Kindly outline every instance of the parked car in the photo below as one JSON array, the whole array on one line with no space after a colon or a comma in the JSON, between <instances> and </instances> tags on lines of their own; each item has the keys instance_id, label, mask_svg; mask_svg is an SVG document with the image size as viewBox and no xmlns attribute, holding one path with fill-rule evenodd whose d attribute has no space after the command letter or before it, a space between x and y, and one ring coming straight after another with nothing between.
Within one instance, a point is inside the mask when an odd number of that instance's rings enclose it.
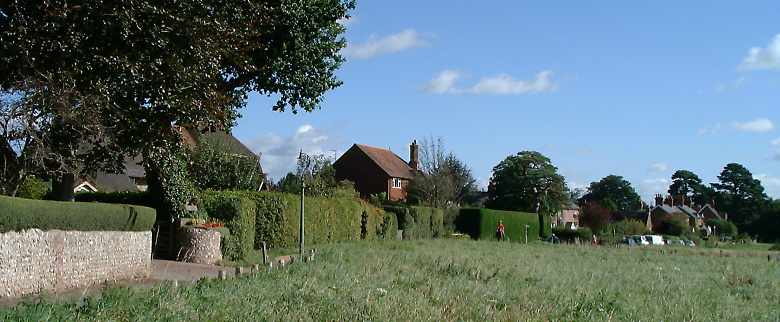
<instances>
[{"instance_id":1,"label":"parked car","mask_svg":"<svg viewBox=\"0 0 780 322\"><path fill-rule=\"evenodd\" d=\"M645 238L645 236L638 235L635 235L628 237L634 241L635 245L639 245L641 246L646 245L650 245L649 241Z\"/></svg>"},{"instance_id":2,"label":"parked car","mask_svg":"<svg viewBox=\"0 0 780 322\"><path fill-rule=\"evenodd\" d=\"M665 240L666 244L666 245L675 246L685 246L685 244L683 240L676 239L672 240L669 239Z\"/></svg>"},{"instance_id":3,"label":"parked car","mask_svg":"<svg viewBox=\"0 0 780 322\"><path fill-rule=\"evenodd\" d=\"M696 247L696 245L694 241L690 240L685 240L683 241L686 246L692 247Z\"/></svg>"},{"instance_id":4,"label":"parked car","mask_svg":"<svg viewBox=\"0 0 780 322\"><path fill-rule=\"evenodd\" d=\"M647 235L643 236L648 242L649 245L665 245L664 241L662 236L656 235Z\"/></svg>"}]
</instances>

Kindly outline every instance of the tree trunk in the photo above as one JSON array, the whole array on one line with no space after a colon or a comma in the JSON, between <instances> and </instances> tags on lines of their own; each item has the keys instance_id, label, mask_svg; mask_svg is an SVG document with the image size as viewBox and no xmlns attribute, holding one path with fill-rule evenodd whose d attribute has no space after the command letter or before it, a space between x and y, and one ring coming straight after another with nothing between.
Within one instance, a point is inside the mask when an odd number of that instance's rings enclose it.
<instances>
[{"instance_id":1,"label":"tree trunk","mask_svg":"<svg viewBox=\"0 0 780 322\"><path fill-rule=\"evenodd\" d=\"M51 193L52 200L61 201L75 201L75 196L74 191L76 179L74 174L70 173L71 174L65 174L58 178L54 178L52 181L52 195Z\"/></svg>"}]
</instances>

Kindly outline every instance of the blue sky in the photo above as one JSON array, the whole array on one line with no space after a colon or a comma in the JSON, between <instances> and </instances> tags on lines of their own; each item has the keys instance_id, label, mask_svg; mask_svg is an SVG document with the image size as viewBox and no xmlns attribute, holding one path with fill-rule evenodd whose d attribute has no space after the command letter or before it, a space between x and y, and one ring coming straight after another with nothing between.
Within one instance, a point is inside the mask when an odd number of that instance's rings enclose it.
<instances>
[{"instance_id":1,"label":"blue sky","mask_svg":"<svg viewBox=\"0 0 780 322\"><path fill-rule=\"evenodd\" d=\"M273 97L253 96L233 133L263 155L264 168L276 179L292 167L299 148L312 153L342 154L353 142L389 148L408 159L408 145L413 138L442 137L447 147L465 161L483 185L489 180L492 167L507 156L524 150L537 150L550 157L572 187L581 187L610 174L626 176L647 200L656 192L664 192L675 169L690 169L711 183L727 162L743 163L762 181L770 196L780 198L780 5L775 1L752 1L748 4L725 1L397 1L360 1L352 19L345 21L349 46L343 51L348 60L338 74L345 84L328 95L320 111L295 115L272 112Z\"/></svg>"}]
</instances>

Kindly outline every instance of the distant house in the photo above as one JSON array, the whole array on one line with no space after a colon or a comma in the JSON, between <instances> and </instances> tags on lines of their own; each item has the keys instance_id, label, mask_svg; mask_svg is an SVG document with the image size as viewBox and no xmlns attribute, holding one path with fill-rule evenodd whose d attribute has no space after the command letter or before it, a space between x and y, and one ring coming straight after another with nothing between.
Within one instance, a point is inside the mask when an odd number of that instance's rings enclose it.
<instances>
[{"instance_id":1,"label":"distant house","mask_svg":"<svg viewBox=\"0 0 780 322\"><path fill-rule=\"evenodd\" d=\"M580 209L577 205L573 203L569 203L555 216L554 221L555 226L558 227L575 230L580 227Z\"/></svg>"},{"instance_id":2,"label":"distant house","mask_svg":"<svg viewBox=\"0 0 780 322\"><path fill-rule=\"evenodd\" d=\"M140 155L132 158L125 158L124 164L125 168L122 173L115 174L103 172L99 172L93 176L83 177L77 180L74 192L135 192L147 190L146 174L145 169L142 164L142 159ZM179 127L178 130L182 136L182 140L189 149L194 149L200 142L207 141L221 146L233 153L257 159L259 164L260 156L254 153L240 141L231 134L223 131L200 131L190 128Z\"/></svg>"},{"instance_id":3,"label":"distant house","mask_svg":"<svg viewBox=\"0 0 780 322\"><path fill-rule=\"evenodd\" d=\"M390 150L359 144L355 144L342 155L334 164L337 180L349 180L355 184L355 189L364 197L377 194L385 193L388 200L399 201L407 199L408 184L418 170L418 155L419 147L415 140L410 146L410 159L408 163Z\"/></svg>"},{"instance_id":4,"label":"distant house","mask_svg":"<svg viewBox=\"0 0 780 322\"><path fill-rule=\"evenodd\" d=\"M671 198L664 199L660 194L656 196L656 206L651 210L652 216L653 230L656 231L659 227L662 218L674 215L680 215L685 216L688 220L689 227L693 229L698 229L702 227L704 219L701 212L685 204L676 205L674 200Z\"/></svg>"},{"instance_id":5,"label":"distant house","mask_svg":"<svg viewBox=\"0 0 780 322\"><path fill-rule=\"evenodd\" d=\"M724 219L724 217L719 211L715 209L715 207L709 204L700 209L698 213L704 220L711 219Z\"/></svg>"}]
</instances>

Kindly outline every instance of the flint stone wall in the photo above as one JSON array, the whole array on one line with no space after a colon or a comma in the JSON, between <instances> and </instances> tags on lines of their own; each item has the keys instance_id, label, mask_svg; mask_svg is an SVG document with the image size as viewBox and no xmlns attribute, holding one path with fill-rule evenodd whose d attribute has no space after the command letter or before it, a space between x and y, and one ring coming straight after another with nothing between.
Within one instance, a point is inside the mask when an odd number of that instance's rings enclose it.
<instances>
[{"instance_id":1,"label":"flint stone wall","mask_svg":"<svg viewBox=\"0 0 780 322\"><path fill-rule=\"evenodd\" d=\"M151 273L151 258L152 236L151 232L113 232L45 231L34 229L20 232L9 232L0 234L0 297L16 297L43 292L56 292L68 289L86 287L109 281L148 278Z\"/></svg>"},{"instance_id":2,"label":"flint stone wall","mask_svg":"<svg viewBox=\"0 0 780 322\"><path fill-rule=\"evenodd\" d=\"M179 253L179 261L212 265L222 261L221 244L221 233L215 230L211 230L189 227L181 227L179 233L179 239L182 244Z\"/></svg>"}]
</instances>

